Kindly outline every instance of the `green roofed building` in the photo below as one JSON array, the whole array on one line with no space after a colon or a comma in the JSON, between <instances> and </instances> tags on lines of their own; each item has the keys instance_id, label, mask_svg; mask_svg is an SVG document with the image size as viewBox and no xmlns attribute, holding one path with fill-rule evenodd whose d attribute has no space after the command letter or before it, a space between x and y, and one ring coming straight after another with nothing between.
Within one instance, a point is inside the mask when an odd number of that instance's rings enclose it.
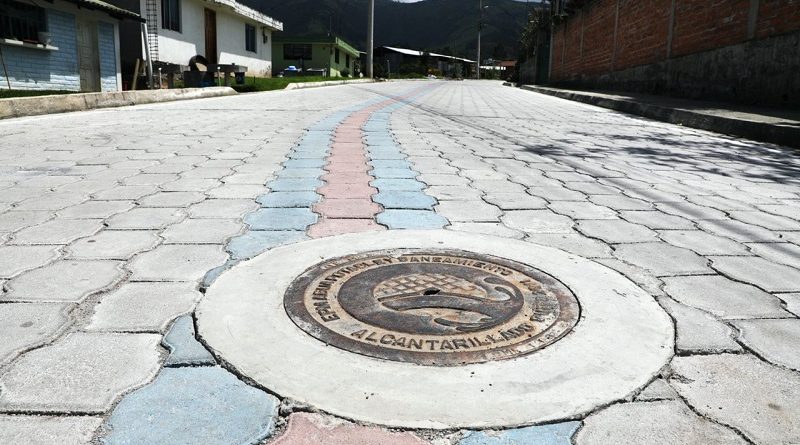
<instances>
[{"instance_id":1,"label":"green roofed building","mask_svg":"<svg viewBox=\"0 0 800 445\"><path fill-rule=\"evenodd\" d=\"M359 71L359 51L343 40L335 36L311 37L295 37L282 35L274 37L272 42L273 56L273 74L277 76L282 73L287 76L294 75L321 75L333 77L348 77L357 75ZM295 67L298 71L294 71L289 67Z\"/></svg>"}]
</instances>

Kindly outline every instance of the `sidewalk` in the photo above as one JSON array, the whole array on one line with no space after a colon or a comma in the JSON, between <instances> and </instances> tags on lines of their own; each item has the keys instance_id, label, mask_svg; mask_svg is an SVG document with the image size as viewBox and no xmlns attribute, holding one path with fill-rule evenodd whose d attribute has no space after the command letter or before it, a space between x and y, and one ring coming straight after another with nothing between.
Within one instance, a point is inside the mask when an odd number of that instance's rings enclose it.
<instances>
[{"instance_id":1,"label":"sidewalk","mask_svg":"<svg viewBox=\"0 0 800 445\"><path fill-rule=\"evenodd\" d=\"M761 108L725 103L703 101L630 93L593 92L524 85L522 89L598 106L675 124L767 142L800 148L800 111L784 109Z\"/></svg>"}]
</instances>

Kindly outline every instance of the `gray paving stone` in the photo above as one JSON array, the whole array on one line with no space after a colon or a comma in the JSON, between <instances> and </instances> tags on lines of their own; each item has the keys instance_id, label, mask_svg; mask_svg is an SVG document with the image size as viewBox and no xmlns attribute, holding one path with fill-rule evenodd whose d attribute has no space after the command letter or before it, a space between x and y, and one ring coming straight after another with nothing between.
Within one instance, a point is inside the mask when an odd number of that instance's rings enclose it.
<instances>
[{"instance_id":1,"label":"gray paving stone","mask_svg":"<svg viewBox=\"0 0 800 445\"><path fill-rule=\"evenodd\" d=\"M712 261L712 267L721 273L734 279L755 285L770 292L793 292L800 291L800 270L785 265L779 264L757 257L729 256L715 256L709 257Z\"/></svg>"},{"instance_id":2,"label":"gray paving stone","mask_svg":"<svg viewBox=\"0 0 800 445\"><path fill-rule=\"evenodd\" d=\"M413 170L406 168L380 168L376 167L371 170L371 175L379 179L412 179L419 175L419 173Z\"/></svg>"},{"instance_id":3,"label":"gray paving stone","mask_svg":"<svg viewBox=\"0 0 800 445\"><path fill-rule=\"evenodd\" d=\"M614 210L588 202L557 201L548 205L550 209L557 213L565 215L575 219L582 219L601 220L605 219L618 220L617 214Z\"/></svg>"},{"instance_id":4,"label":"gray paving stone","mask_svg":"<svg viewBox=\"0 0 800 445\"><path fill-rule=\"evenodd\" d=\"M390 229L439 229L445 227L450 222L442 216L432 211L420 210L388 209L377 215L377 222L382 225L386 226Z\"/></svg>"},{"instance_id":5,"label":"gray paving stone","mask_svg":"<svg viewBox=\"0 0 800 445\"><path fill-rule=\"evenodd\" d=\"M481 191L468 186L432 186L426 189L425 193L438 199L439 200L448 200L475 201L480 201L482 196Z\"/></svg>"},{"instance_id":6,"label":"gray paving stone","mask_svg":"<svg viewBox=\"0 0 800 445\"><path fill-rule=\"evenodd\" d=\"M206 199L206 195L199 192L161 192L143 198L138 201L141 207L169 207L180 208L201 202Z\"/></svg>"},{"instance_id":7,"label":"gray paving stone","mask_svg":"<svg viewBox=\"0 0 800 445\"><path fill-rule=\"evenodd\" d=\"M4 246L0 245L0 278L10 278L22 272L42 266L58 258L60 254L57 247L51 246Z\"/></svg>"},{"instance_id":8,"label":"gray paving stone","mask_svg":"<svg viewBox=\"0 0 800 445\"><path fill-rule=\"evenodd\" d=\"M102 220L96 219L83 219L79 220L59 219L55 219L36 226L30 227L17 232L14 236L13 244L42 245L46 245L67 244L79 238L92 235L101 229L103 226Z\"/></svg>"},{"instance_id":9,"label":"gray paving stone","mask_svg":"<svg viewBox=\"0 0 800 445\"><path fill-rule=\"evenodd\" d=\"M265 192L266 188L262 185L242 184L225 184L225 185L206 191L207 195L211 198L218 199L244 199L253 198Z\"/></svg>"},{"instance_id":10,"label":"gray paving stone","mask_svg":"<svg viewBox=\"0 0 800 445\"><path fill-rule=\"evenodd\" d=\"M742 350L741 346L733 339L734 333L732 329L709 314L700 310L678 303L671 299L666 297L658 300L676 322L676 349L678 353L705 353L738 352Z\"/></svg>"},{"instance_id":11,"label":"gray paving stone","mask_svg":"<svg viewBox=\"0 0 800 445\"><path fill-rule=\"evenodd\" d=\"M702 221L698 224L700 228L708 232L713 233L742 242L778 242L782 241L778 234L774 232L764 228L732 220L717 220L715 221Z\"/></svg>"},{"instance_id":12,"label":"gray paving stone","mask_svg":"<svg viewBox=\"0 0 800 445\"><path fill-rule=\"evenodd\" d=\"M186 214L184 210L176 208L137 208L118 214L106 220L107 226L112 229L136 229L140 230L155 229L160 229L180 221L185 218Z\"/></svg>"},{"instance_id":13,"label":"gray paving stone","mask_svg":"<svg viewBox=\"0 0 800 445\"><path fill-rule=\"evenodd\" d=\"M79 204L87 200L88 196L72 193L55 193L51 192L27 199L19 203L15 206L15 210L19 211L46 210L55 211Z\"/></svg>"},{"instance_id":14,"label":"gray paving stone","mask_svg":"<svg viewBox=\"0 0 800 445\"><path fill-rule=\"evenodd\" d=\"M231 239L227 246L227 250L230 252L233 259L238 260L251 258L269 249L280 245L287 244L304 240L309 238L304 231L298 230L291 230L289 231L250 231L240 236Z\"/></svg>"},{"instance_id":15,"label":"gray paving stone","mask_svg":"<svg viewBox=\"0 0 800 445\"><path fill-rule=\"evenodd\" d=\"M458 445L524 445L528 444L545 445L571 445L571 439L582 423L576 421L566 422L537 426L496 431L489 430L485 431L468 431L458 443Z\"/></svg>"},{"instance_id":16,"label":"gray paving stone","mask_svg":"<svg viewBox=\"0 0 800 445\"><path fill-rule=\"evenodd\" d=\"M665 243L655 242L653 243L624 244L617 246L614 254L617 258L650 271L657 276L685 275L690 274L711 273L712 271L707 265L708 260L689 250L675 247Z\"/></svg>"},{"instance_id":17,"label":"gray paving stone","mask_svg":"<svg viewBox=\"0 0 800 445\"><path fill-rule=\"evenodd\" d=\"M786 293L784 294L779 294L778 297L784 301L786 305L787 310L795 315L800 316L800 293Z\"/></svg>"},{"instance_id":18,"label":"gray paving stone","mask_svg":"<svg viewBox=\"0 0 800 445\"><path fill-rule=\"evenodd\" d=\"M701 206L710 207L715 209L724 211L735 210L753 210L754 208L750 205L727 198L719 196L709 195L693 195L686 198L693 203Z\"/></svg>"},{"instance_id":19,"label":"gray paving stone","mask_svg":"<svg viewBox=\"0 0 800 445\"><path fill-rule=\"evenodd\" d=\"M56 337L61 330L65 328L69 321L68 312L71 306L67 304L43 303L11 303L7 304L0 304L0 319L4 321L0 325L0 366L12 360L20 353L27 349L39 346Z\"/></svg>"},{"instance_id":20,"label":"gray paving stone","mask_svg":"<svg viewBox=\"0 0 800 445\"><path fill-rule=\"evenodd\" d=\"M674 230L688 230L695 229L694 222L679 216L671 215L658 211L623 211L619 213L622 218L632 223L639 224L655 230L661 229Z\"/></svg>"},{"instance_id":21,"label":"gray paving stone","mask_svg":"<svg viewBox=\"0 0 800 445\"><path fill-rule=\"evenodd\" d=\"M90 331L144 332L163 332L172 320L179 315L190 312L202 295L196 289L194 283L165 283L137 282L124 284L117 289L104 296L100 303L96 306L90 322L86 329Z\"/></svg>"},{"instance_id":22,"label":"gray paving stone","mask_svg":"<svg viewBox=\"0 0 800 445\"><path fill-rule=\"evenodd\" d=\"M749 243L747 245L753 253L766 259L774 262L787 265L796 268L800 268L800 245L787 243Z\"/></svg>"},{"instance_id":23,"label":"gray paving stone","mask_svg":"<svg viewBox=\"0 0 800 445\"><path fill-rule=\"evenodd\" d=\"M698 230L667 230L658 232L661 239L668 243L678 247L689 249L701 255L749 255L749 251L744 245L723 237L711 234Z\"/></svg>"},{"instance_id":24,"label":"gray paving stone","mask_svg":"<svg viewBox=\"0 0 800 445\"><path fill-rule=\"evenodd\" d=\"M373 201L380 204L385 208L390 209L404 209L427 210L431 210L436 203L436 199L422 192L390 191L382 191L372 196Z\"/></svg>"},{"instance_id":25,"label":"gray paving stone","mask_svg":"<svg viewBox=\"0 0 800 445\"><path fill-rule=\"evenodd\" d=\"M224 263L227 257L222 248L216 245L162 245L151 251L142 254L133 259L129 266L132 273L131 279L137 281L197 281L203 278L207 271Z\"/></svg>"},{"instance_id":26,"label":"gray paving stone","mask_svg":"<svg viewBox=\"0 0 800 445\"><path fill-rule=\"evenodd\" d=\"M573 221L569 218L565 216L556 214L550 210L523 210L519 211L511 211L505 212L501 219L503 223L511 228L519 230L528 233L573 233Z\"/></svg>"},{"instance_id":27,"label":"gray paving stone","mask_svg":"<svg viewBox=\"0 0 800 445\"><path fill-rule=\"evenodd\" d=\"M54 213L47 211L9 211L4 213L0 213L0 232L12 232L23 228L37 225L53 217Z\"/></svg>"},{"instance_id":28,"label":"gray paving stone","mask_svg":"<svg viewBox=\"0 0 800 445\"><path fill-rule=\"evenodd\" d=\"M436 212L453 222L497 222L501 214L501 210L492 205L481 202L459 201L441 201L435 206Z\"/></svg>"},{"instance_id":29,"label":"gray paving stone","mask_svg":"<svg viewBox=\"0 0 800 445\"><path fill-rule=\"evenodd\" d=\"M610 444L621 445L638 445L642 444L655 445L681 445L692 444L719 445L748 444L732 430L695 414L684 403L677 401L656 401L627 403L615 405L591 415L584 420L583 426L574 439L576 445Z\"/></svg>"},{"instance_id":30,"label":"gray paving stone","mask_svg":"<svg viewBox=\"0 0 800 445\"><path fill-rule=\"evenodd\" d=\"M165 244L222 244L228 239L240 233L244 229L244 224L234 219L187 219L179 223L170 226L162 232L162 236L165 240Z\"/></svg>"},{"instance_id":31,"label":"gray paving stone","mask_svg":"<svg viewBox=\"0 0 800 445\"><path fill-rule=\"evenodd\" d=\"M217 363L212 356L195 337L195 332L193 319L189 314L176 319L166 336L161 342L170 352L165 362L165 366L212 366Z\"/></svg>"},{"instance_id":32,"label":"gray paving stone","mask_svg":"<svg viewBox=\"0 0 800 445\"><path fill-rule=\"evenodd\" d=\"M661 400L675 400L679 397L677 393L666 381L661 378L658 378L651 383L646 387L636 396L635 400L639 402L643 402Z\"/></svg>"},{"instance_id":33,"label":"gray paving stone","mask_svg":"<svg viewBox=\"0 0 800 445\"><path fill-rule=\"evenodd\" d=\"M800 348L798 348L798 339L800 339L800 319L794 318L790 319L771 319L739 320L732 322L740 332L740 338L746 346L771 363L800 371Z\"/></svg>"},{"instance_id":34,"label":"gray paving stone","mask_svg":"<svg viewBox=\"0 0 800 445\"><path fill-rule=\"evenodd\" d=\"M279 179L272 181L267 184L268 188L273 191L313 191L322 186L323 182L315 178L288 178L284 179Z\"/></svg>"},{"instance_id":35,"label":"gray paving stone","mask_svg":"<svg viewBox=\"0 0 800 445\"><path fill-rule=\"evenodd\" d=\"M320 201L322 196L313 191L294 191L292 192L271 192L260 196L257 201L264 207L287 208L285 207L308 208Z\"/></svg>"},{"instance_id":36,"label":"gray paving stone","mask_svg":"<svg viewBox=\"0 0 800 445\"><path fill-rule=\"evenodd\" d=\"M103 440L108 445L129 445L146 443L224 445L244 445L259 443L273 431L279 403L277 399L259 390L248 386L226 371L217 367L185 367L181 368L165 368L152 384L138 390L123 399L107 422L112 432Z\"/></svg>"},{"instance_id":37,"label":"gray paving stone","mask_svg":"<svg viewBox=\"0 0 800 445\"><path fill-rule=\"evenodd\" d=\"M370 185L376 188L380 191L421 191L425 188L425 184L414 179L378 179L370 182Z\"/></svg>"},{"instance_id":38,"label":"gray paving stone","mask_svg":"<svg viewBox=\"0 0 800 445\"><path fill-rule=\"evenodd\" d=\"M569 234L565 233L561 234L539 233L541 234L530 234L526 240L535 243L553 247L584 257L591 258L609 258L613 257L611 247L600 241L586 237L578 233L573 233Z\"/></svg>"},{"instance_id":39,"label":"gray paving stone","mask_svg":"<svg viewBox=\"0 0 800 445\"><path fill-rule=\"evenodd\" d=\"M20 415L0 415L0 443L6 444L43 445L84 445L90 443L94 433L100 426L103 420L101 417L78 416L67 417Z\"/></svg>"},{"instance_id":40,"label":"gray paving stone","mask_svg":"<svg viewBox=\"0 0 800 445\"><path fill-rule=\"evenodd\" d=\"M544 199L530 195L526 193L492 193L494 194L484 196L484 200L498 207L503 210L524 210L543 209L547 208L547 203Z\"/></svg>"},{"instance_id":41,"label":"gray paving stone","mask_svg":"<svg viewBox=\"0 0 800 445\"><path fill-rule=\"evenodd\" d=\"M157 348L161 336L153 334L127 334L73 333L46 347L29 352L13 363L0 378L0 383L4 390L0 395L0 411L5 410L50 413L54 412L100 414L110 409L115 399L124 393L150 380L159 368L159 356Z\"/></svg>"},{"instance_id":42,"label":"gray paving stone","mask_svg":"<svg viewBox=\"0 0 800 445\"><path fill-rule=\"evenodd\" d=\"M286 231L297 230L302 231L317 221L318 215L307 208L263 208L245 216L244 222L249 225L251 230L282 231Z\"/></svg>"},{"instance_id":43,"label":"gray paving stone","mask_svg":"<svg viewBox=\"0 0 800 445\"><path fill-rule=\"evenodd\" d=\"M139 185L135 186L119 186L96 193L92 198L96 200L114 200L121 201L136 200L155 193L159 191L158 187L151 185Z\"/></svg>"},{"instance_id":44,"label":"gray paving stone","mask_svg":"<svg viewBox=\"0 0 800 445\"><path fill-rule=\"evenodd\" d=\"M106 201L92 200L73 206L62 209L57 212L60 218L65 219L90 219L97 218L102 219L107 218L119 213L132 209L134 206L134 201L128 201L124 200L116 201Z\"/></svg>"},{"instance_id":45,"label":"gray paving stone","mask_svg":"<svg viewBox=\"0 0 800 445\"><path fill-rule=\"evenodd\" d=\"M470 183L469 179L453 174L424 173L424 174L419 175L418 180L430 186L443 185L466 185Z\"/></svg>"},{"instance_id":46,"label":"gray paving stone","mask_svg":"<svg viewBox=\"0 0 800 445\"><path fill-rule=\"evenodd\" d=\"M773 366L759 360L752 355L730 354L682 357L676 357L671 364L674 372L671 383L693 408L703 415L741 431L752 442L762 444L788 444L800 442L800 398L796 397L800 390L800 374Z\"/></svg>"},{"instance_id":47,"label":"gray paving stone","mask_svg":"<svg viewBox=\"0 0 800 445\"><path fill-rule=\"evenodd\" d=\"M258 204L250 199L245 200L237 199L230 200L226 199L210 199L189 207L188 211L190 218L222 218L226 219L233 218L238 218L258 208Z\"/></svg>"},{"instance_id":48,"label":"gray paving stone","mask_svg":"<svg viewBox=\"0 0 800 445\"><path fill-rule=\"evenodd\" d=\"M628 197L620 194L614 195L591 195L588 200L595 204L608 207L618 211L626 210L633 211L641 211L654 210L653 205L646 201Z\"/></svg>"},{"instance_id":49,"label":"gray paving stone","mask_svg":"<svg viewBox=\"0 0 800 445\"><path fill-rule=\"evenodd\" d=\"M7 286L9 290L5 295L0 296L0 300L17 301L64 301L79 302L88 295L109 287L123 278L120 261L98 261L58 260L44 267L21 274L8 282Z\"/></svg>"},{"instance_id":50,"label":"gray paving stone","mask_svg":"<svg viewBox=\"0 0 800 445\"><path fill-rule=\"evenodd\" d=\"M577 225L577 229L584 234L590 237L600 239L608 243L651 243L656 241L657 233L644 226L632 223L622 220L580 220Z\"/></svg>"},{"instance_id":51,"label":"gray paving stone","mask_svg":"<svg viewBox=\"0 0 800 445\"><path fill-rule=\"evenodd\" d=\"M81 239L70 244L67 249L68 253L67 257L73 259L113 259L126 260L138 253L154 248L161 240L156 231L105 230L93 236Z\"/></svg>"},{"instance_id":52,"label":"gray paving stone","mask_svg":"<svg viewBox=\"0 0 800 445\"><path fill-rule=\"evenodd\" d=\"M609 267L617 271L635 283L640 287L648 292L652 295L656 296L665 295L661 288L663 284L661 280L657 278L650 272L642 268L629 264L617 259L597 258L596 261Z\"/></svg>"},{"instance_id":53,"label":"gray paving stone","mask_svg":"<svg viewBox=\"0 0 800 445\"><path fill-rule=\"evenodd\" d=\"M522 239L525 235L521 232L509 228L499 223L486 222L482 223L456 222L447 227L452 230L458 231L491 235L501 237L518 239Z\"/></svg>"},{"instance_id":54,"label":"gray paving stone","mask_svg":"<svg viewBox=\"0 0 800 445\"><path fill-rule=\"evenodd\" d=\"M800 220L800 205L783 205L774 204L770 205L762 205L756 206L761 210L773 214L782 216L796 220Z\"/></svg>"},{"instance_id":55,"label":"gray paving stone","mask_svg":"<svg viewBox=\"0 0 800 445\"><path fill-rule=\"evenodd\" d=\"M521 193L525 192L525 187L516 183L510 181L490 180L473 180L471 186L484 192L484 194L509 193Z\"/></svg>"},{"instance_id":56,"label":"gray paving stone","mask_svg":"<svg viewBox=\"0 0 800 445\"><path fill-rule=\"evenodd\" d=\"M735 210L729 212L731 217L742 222L766 228L772 230L784 230L795 231L800 230L800 221L785 217L764 212L756 211L743 211Z\"/></svg>"},{"instance_id":57,"label":"gray paving stone","mask_svg":"<svg viewBox=\"0 0 800 445\"><path fill-rule=\"evenodd\" d=\"M161 190L166 192L175 191L173 192L186 191L198 191L205 192L222 184L218 179L213 179L232 173L227 168L223 174L218 171L208 173L209 178L193 177L188 174L182 174L182 178L178 180L160 186Z\"/></svg>"},{"instance_id":58,"label":"gray paving stone","mask_svg":"<svg viewBox=\"0 0 800 445\"><path fill-rule=\"evenodd\" d=\"M726 319L747 318L773 318L791 316L783 310L779 299L759 289L752 286L732 281L722 276L713 276L676 277L664 279L665 284L664 291L679 302L711 313L715 315Z\"/></svg>"}]
</instances>

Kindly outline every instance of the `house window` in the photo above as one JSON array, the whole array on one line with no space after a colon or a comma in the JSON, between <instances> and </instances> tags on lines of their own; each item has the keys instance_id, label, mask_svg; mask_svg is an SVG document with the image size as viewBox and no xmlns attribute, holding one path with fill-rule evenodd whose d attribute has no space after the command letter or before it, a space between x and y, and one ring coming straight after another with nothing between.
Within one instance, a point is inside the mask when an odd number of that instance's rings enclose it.
<instances>
[{"instance_id":1,"label":"house window","mask_svg":"<svg viewBox=\"0 0 800 445\"><path fill-rule=\"evenodd\" d=\"M346 65L349 69L351 63L350 56L351 55L347 54L345 59L346 61Z\"/></svg>"},{"instance_id":2,"label":"house window","mask_svg":"<svg viewBox=\"0 0 800 445\"><path fill-rule=\"evenodd\" d=\"M162 24L162 28L179 32L181 32L181 13L180 0L161 0Z\"/></svg>"},{"instance_id":3,"label":"house window","mask_svg":"<svg viewBox=\"0 0 800 445\"><path fill-rule=\"evenodd\" d=\"M47 32L45 10L40 7L15 2L8 0L0 0L0 38L10 39L31 42L39 42L38 32Z\"/></svg>"},{"instance_id":4,"label":"house window","mask_svg":"<svg viewBox=\"0 0 800 445\"><path fill-rule=\"evenodd\" d=\"M340 52L339 48L337 48L335 49L335 53L334 60L335 58L335 63L338 64L340 63Z\"/></svg>"},{"instance_id":5,"label":"house window","mask_svg":"<svg viewBox=\"0 0 800 445\"><path fill-rule=\"evenodd\" d=\"M284 44L284 59L287 60L308 60L312 59L312 44Z\"/></svg>"},{"instance_id":6,"label":"house window","mask_svg":"<svg viewBox=\"0 0 800 445\"><path fill-rule=\"evenodd\" d=\"M245 24L245 47L246 51L252 52L256 52L256 27L248 24Z\"/></svg>"}]
</instances>

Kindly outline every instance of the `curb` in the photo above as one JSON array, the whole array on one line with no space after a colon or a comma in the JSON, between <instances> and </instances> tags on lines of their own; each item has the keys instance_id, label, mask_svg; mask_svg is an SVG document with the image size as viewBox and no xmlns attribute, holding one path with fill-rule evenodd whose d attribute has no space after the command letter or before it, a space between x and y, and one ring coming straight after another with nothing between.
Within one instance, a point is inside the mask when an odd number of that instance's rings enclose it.
<instances>
[{"instance_id":1,"label":"curb","mask_svg":"<svg viewBox=\"0 0 800 445\"><path fill-rule=\"evenodd\" d=\"M800 149L800 127L794 127L742 119L712 115L679 108L675 108L586 93L526 85L522 85L521 89L565 99L584 103L678 125L741 137L759 141L777 144Z\"/></svg>"},{"instance_id":2,"label":"curb","mask_svg":"<svg viewBox=\"0 0 800 445\"><path fill-rule=\"evenodd\" d=\"M225 96L238 94L231 88L225 87L129 91L56 95L18 98L0 99L0 119L89 110L93 109L126 106L174 101Z\"/></svg>"},{"instance_id":3,"label":"curb","mask_svg":"<svg viewBox=\"0 0 800 445\"><path fill-rule=\"evenodd\" d=\"M290 83L283 89L286 90L302 89L313 88L331 86L335 86L351 84L373 83L377 82L372 79L356 79L354 80L324 81L318 82L308 82Z\"/></svg>"}]
</instances>

